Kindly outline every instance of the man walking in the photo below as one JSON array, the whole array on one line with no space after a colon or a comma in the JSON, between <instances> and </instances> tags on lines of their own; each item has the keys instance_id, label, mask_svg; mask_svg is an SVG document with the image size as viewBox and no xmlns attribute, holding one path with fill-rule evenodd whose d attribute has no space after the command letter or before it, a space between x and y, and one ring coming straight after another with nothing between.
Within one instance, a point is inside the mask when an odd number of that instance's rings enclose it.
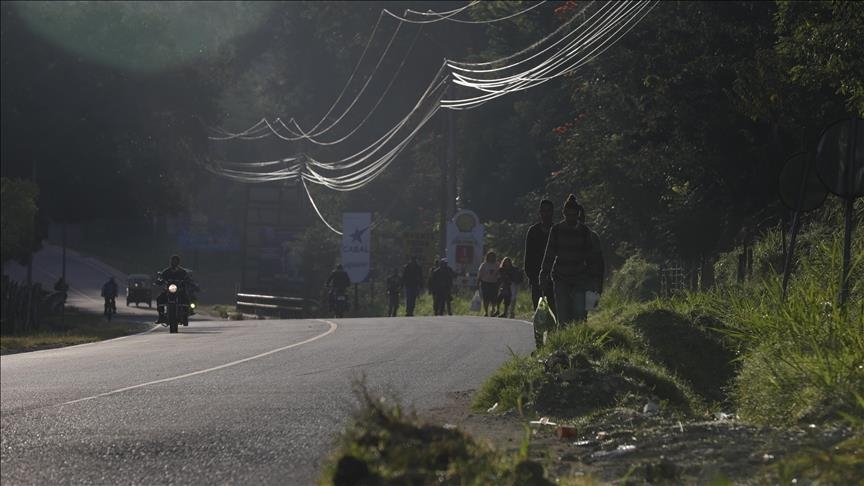
<instances>
[{"instance_id":1,"label":"man walking","mask_svg":"<svg viewBox=\"0 0 864 486\"><path fill-rule=\"evenodd\" d=\"M398 269L394 268L392 273L386 280L386 284L388 300L388 317L396 317L397 315L399 303L399 295L402 285L402 278L399 274Z\"/></svg>"},{"instance_id":2,"label":"man walking","mask_svg":"<svg viewBox=\"0 0 864 486\"><path fill-rule=\"evenodd\" d=\"M525 273L531 289L532 299L532 306L536 310L539 298L545 294L549 302L550 308L555 313L554 294L551 282L541 282L539 276L549 235L553 222L554 205L549 199L543 199L539 206L539 215L540 221L529 228L525 238L524 263Z\"/></svg>"},{"instance_id":3,"label":"man walking","mask_svg":"<svg viewBox=\"0 0 864 486\"><path fill-rule=\"evenodd\" d=\"M602 292L605 267L599 236L584 224L584 209L577 202L575 196L571 193L564 205L564 221L553 225L550 231L540 274L540 281L549 280L553 281L558 321L562 326L574 321L582 321L587 317L586 300L586 291L592 291L598 293Z\"/></svg>"},{"instance_id":4,"label":"man walking","mask_svg":"<svg viewBox=\"0 0 864 486\"><path fill-rule=\"evenodd\" d=\"M455 274L449 266L446 258L442 258L430 277L429 286L429 290L432 295L433 301L433 313L437 316L442 316L451 297L453 282Z\"/></svg>"},{"instance_id":5,"label":"man walking","mask_svg":"<svg viewBox=\"0 0 864 486\"><path fill-rule=\"evenodd\" d=\"M417 257L412 257L410 262L404 265L402 279L405 287L406 305L406 316L413 316L417 297L422 286L422 270L417 262Z\"/></svg>"}]
</instances>

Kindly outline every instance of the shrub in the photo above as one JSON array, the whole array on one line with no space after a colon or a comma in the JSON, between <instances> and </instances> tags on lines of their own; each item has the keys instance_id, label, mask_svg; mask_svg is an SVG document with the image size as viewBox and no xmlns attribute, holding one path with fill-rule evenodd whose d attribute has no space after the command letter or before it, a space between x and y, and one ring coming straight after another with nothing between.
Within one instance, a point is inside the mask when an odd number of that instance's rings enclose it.
<instances>
[{"instance_id":1,"label":"shrub","mask_svg":"<svg viewBox=\"0 0 864 486\"><path fill-rule=\"evenodd\" d=\"M646 261L641 255L637 254L628 258L622 267L615 272L610 282L608 292L620 299L627 301L644 301L654 299L660 294L659 265Z\"/></svg>"}]
</instances>

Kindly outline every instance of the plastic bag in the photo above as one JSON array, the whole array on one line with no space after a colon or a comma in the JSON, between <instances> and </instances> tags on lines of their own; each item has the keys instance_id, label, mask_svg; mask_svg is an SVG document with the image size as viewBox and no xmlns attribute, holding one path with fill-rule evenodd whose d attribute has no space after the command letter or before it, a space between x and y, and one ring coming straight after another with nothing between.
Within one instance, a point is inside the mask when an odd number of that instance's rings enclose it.
<instances>
[{"instance_id":1,"label":"plastic bag","mask_svg":"<svg viewBox=\"0 0 864 486\"><path fill-rule=\"evenodd\" d=\"M587 311L595 310L600 297L599 293L592 291L585 291L585 307Z\"/></svg>"},{"instance_id":2,"label":"plastic bag","mask_svg":"<svg viewBox=\"0 0 864 486\"><path fill-rule=\"evenodd\" d=\"M479 312L481 309L481 298L478 289L474 294L474 295L470 303L470 307L469 308L471 312Z\"/></svg>"},{"instance_id":3,"label":"plastic bag","mask_svg":"<svg viewBox=\"0 0 864 486\"><path fill-rule=\"evenodd\" d=\"M536 347L539 349L545 342L549 332L557 328L557 320L549 305L548 300L544 295L538 300L538 304L533 316L534 334Z\"/></svg>"}]
</instances>

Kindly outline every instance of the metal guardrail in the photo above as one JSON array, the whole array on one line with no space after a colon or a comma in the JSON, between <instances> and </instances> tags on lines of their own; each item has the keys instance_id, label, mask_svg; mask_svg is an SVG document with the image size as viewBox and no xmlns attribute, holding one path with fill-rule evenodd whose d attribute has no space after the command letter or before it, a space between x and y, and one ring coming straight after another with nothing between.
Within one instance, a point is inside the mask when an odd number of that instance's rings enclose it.
<instances>
[{"instance_id":1,"label":"metal guardrail","mask_svg":"<svg viewBox=\"0 0 864 486\"><path fill-rule=\"evenodd\" d=\"M317 303L308 299L297 297L278 296L238 293L236 296L236 311L243 313L249 313L261 316L270 316L282 318L299 317L308 317L317 307Z\"/></svg>"}]
</instances>

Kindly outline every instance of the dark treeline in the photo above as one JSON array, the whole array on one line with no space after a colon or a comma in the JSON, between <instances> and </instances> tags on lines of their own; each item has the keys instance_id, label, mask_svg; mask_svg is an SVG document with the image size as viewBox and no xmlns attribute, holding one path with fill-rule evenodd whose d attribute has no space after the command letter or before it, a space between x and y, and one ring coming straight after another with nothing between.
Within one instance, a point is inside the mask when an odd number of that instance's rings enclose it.
<instances>
[{"instance_id":1,"label":"dark treeline","mask_svg":"<svg viewBox=\"0 0 864 486\"><path fill-rule=\"evenodd\" d=\"M713 256L785 217L776 192L778 172L790 154L813 148L823 127L837 120L864 112L864 4L857 2L662 2L616 45L572 75L454 116L459 205L476 211L487 222L510 222L496 233L504 251L515 255L520 250L500 233L521 233L541 198L550 197L559 207L568 193L576 193L616 264L638 251L653 259L691 262ZM454 8L464 2L295 2L237 7L243 9L267 8L259 22L224 43L210 46L207 56L146 71L113 66L63 48L34 31L17 2L2 3L2 177L36 180L39 210L48 221L78 222L101 218L146 222L193 207L239 224L242 186L207 173L202 166L215 160L267 160L310 148L277 142L216 144L206 140L209 126L241 131L261 118L294 117L309 127L323 116L353 70L383 7L392 11ZM476 25L441 22L417 30L405 25L380 73L394 73L406 52L406 61L389 97L358 138L370 137L401 115L446 57L467 60L493 59L519 51L555 29L584 6L585 2L550 2L510 21ZM363 190L345 194L312 189L323 212L336 218L343 209L376 212L379 234L436 224L441 206L440 183L446 146L446 113L440 112L383 175ZM474 19L497 17L526 7L519 2L483 2L467 11ZM148 18L116 17L121 26L93 28L93 38L137 31L138 23L160 19L158 8ZM172 49L171 37L126 39L135 49ZM204 15L200 25L217 29L223 19ZM330 246L311 245L319 258L333 257ZM396 22L381 20L379 35L394 31ZM386 34L369 47L379 55L386 45ZM315 221L310 234L323 239L327 231ZM357 141L342 148L350 154L364 145ZM371 61L357 71L371 71ZM360 120L348 117L346 127Z\"/></svg>"}]
</instances>

